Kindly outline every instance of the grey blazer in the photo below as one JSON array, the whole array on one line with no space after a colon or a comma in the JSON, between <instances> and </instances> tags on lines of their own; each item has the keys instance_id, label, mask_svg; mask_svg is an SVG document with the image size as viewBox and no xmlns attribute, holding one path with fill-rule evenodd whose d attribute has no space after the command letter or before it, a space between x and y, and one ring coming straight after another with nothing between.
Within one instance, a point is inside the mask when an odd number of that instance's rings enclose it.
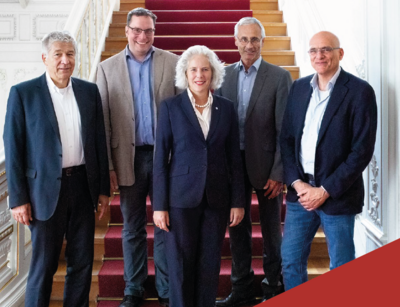
<instances>
[{"instance_id":1,"label":"grey blazer","mask_svg":"<svg viewBox=\"0 0 400 307\"><path fill-rule=\"evenodd\" d=\"M100 93L102 101L105 124L107 145L109 164L109 169L116 171L119 185L126 186L134 185L135 179L134 169L135 147L135 140L134 107L132 91L126 62L125 49L119 53L99 64L97 74L97 83ZM157 110L162 100L176 95L178 91L174 86L175 68L176 64L179 57L172 53L154 47L155 51L153 55L153 90L155 117L157 117Z\"/></svg>"},{"instance_id":2,"label":"grey blazer","mask_svg":"<svg viewBox=\"0 0 400 307\"><path fill-rule=\"evenodd\" d=\"M245 124L245 156L247 172L251 183L255 189L262 189L265 185L268 179L283 182L283 171L279 141L280 132L288 95L292 81L290 73L286 70L262 60L255 81L248 107ZM226 75L222 87L214 93L225 97L233 101L237 112L238 106L238 86L239 62L226 67Z\"/></svg>"}]
</instances>

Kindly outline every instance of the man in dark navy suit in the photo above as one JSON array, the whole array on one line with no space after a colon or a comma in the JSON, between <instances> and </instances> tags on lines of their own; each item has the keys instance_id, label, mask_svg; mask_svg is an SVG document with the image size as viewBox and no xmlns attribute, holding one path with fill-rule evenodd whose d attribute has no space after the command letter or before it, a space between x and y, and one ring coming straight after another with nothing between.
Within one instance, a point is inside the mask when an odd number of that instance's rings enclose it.
<instances>
[{"instance_id":1,"label":"man in dark navy suit","mask_svg":"<svg viewBox=\"0 0 400 307\"><path fill-rule=\"evenodd\" d=\"M319 32L311 38L309 51L311 62L316 74L295 81L290 91L281 134L281 149L285 180L288 187L287 200L287 211L282 246L283 274L286 291L307 281L307 263L313 238L319 227L322 227L326 235L330 260L330 270L355 259L355 250L353 238L354 232L355 215L362 211L364 199L364 186L362 173L372 158L375 143L377 124L377 109L374 91L368 83L344 71L338 64L344 55L338 38L330 32Z\"/></svg>"},{"instance_id":2,"label":"man in dark navy suit","mask_svg":"<svg viewBox=\"0 0 400 307\"><path fill-rule=\"evenodd\" d=\"M108 208L110 187L109 183L108 164L103 114L100 95L96 85L71 77L75 67L76 41L66 32L51 32L42 40L42 57L47 72L38 78L19 84L11 88L7 108L4 135L7 174L9 191L9 203L14 220L30 227L32 242L32 256L26 291L25 306L49 306L53 277L57 269L64 236L67 241L66 251L67 269L64 292L64 306L73 307L88 306L93 260L94 230L95 218L94 213L99 203L101 219Z\"/></svg>"}]
</instances>

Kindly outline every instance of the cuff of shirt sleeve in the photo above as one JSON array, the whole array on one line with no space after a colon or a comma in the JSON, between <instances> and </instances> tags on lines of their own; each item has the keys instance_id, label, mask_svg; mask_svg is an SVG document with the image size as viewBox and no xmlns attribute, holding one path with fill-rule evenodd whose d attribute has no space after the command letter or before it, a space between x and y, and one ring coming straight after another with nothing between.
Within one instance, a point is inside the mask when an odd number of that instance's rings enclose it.
<instances>
[{"instance_id":1,"label":"cuff of shirt sleeve","mask_svg":"<svg viewBox=\"0 0 400 307\"><path fill-rule=\"evenodd\" d=\"M303 181L300 179L298 179L294 181L291 185L291 187L295 188L294 187L294 185L296 182Z\"/></svg>"}]
</instances>

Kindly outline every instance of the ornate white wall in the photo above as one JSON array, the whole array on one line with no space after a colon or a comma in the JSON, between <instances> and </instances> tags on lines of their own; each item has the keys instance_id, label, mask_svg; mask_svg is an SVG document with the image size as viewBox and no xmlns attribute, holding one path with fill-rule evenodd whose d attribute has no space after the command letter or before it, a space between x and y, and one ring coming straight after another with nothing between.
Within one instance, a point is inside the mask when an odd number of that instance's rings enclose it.
<instances>
[{"instance_id":1,"label":"ornate white wall","mask_svg":"<svg viewBox=\"0 0 400 307\"><path fill-rule=\"evenodd\" d=\"M396 0L355 0L351 1L343 0L279 0L280 8L284 13L284 19L288 24L288 34L292 40L292 49L296 51L296 63L300 68L301 75L305 76L313 72L307 52L309 39L317 32L324 30L331 31L339 37L345 53L341 66L347 71L367 80L374 88L377 98L379 117L377 137L374 156L368 168L364 173L366 185L365 206L362 214L357 216L355 232L356 254L360 256L400 237L399 174L400 151L399 128L398 124L400 100L400 62L398 58L400 51L400 38L399 34L400 24L400 3Z\"/></svg>"},{"instance_id":2,"label":"ornate white wall","mask_svg":"<svg viewBox=\"0 0 400 307\"><path fill-rule=\"evenodd\" d=\"M40 42L43 36L50 31L55 30L62 30L72 7L74 0L68 0L0 0L0 109L0 134L2 137L3 131L3 126L7 100L10 87L15 84L38 76L44 72L44 66L41 59L41 46ZM4 145L1 136L0 145L0 150Z\"/></svg>"},{"instance_id":3,"label":"ornate white wall","mask_svg":"<svg viewBox=\"0 0 400 307\"><path fill-rule=\"evenodd\" d=\"M7 182L4 167L3 138L2 138L7 99L11 86L15 84L38 76L45 71L41 58L41 40L44 34L57 29L62 31L73 4L74 0L51 0L47 1L33 0L0 0L0 128L0 306L11 307L23 304L27 277L31 255L30 233L28 228L20 224L15 223L11 216L8 206Z\"/></svg>"}]
</instances>

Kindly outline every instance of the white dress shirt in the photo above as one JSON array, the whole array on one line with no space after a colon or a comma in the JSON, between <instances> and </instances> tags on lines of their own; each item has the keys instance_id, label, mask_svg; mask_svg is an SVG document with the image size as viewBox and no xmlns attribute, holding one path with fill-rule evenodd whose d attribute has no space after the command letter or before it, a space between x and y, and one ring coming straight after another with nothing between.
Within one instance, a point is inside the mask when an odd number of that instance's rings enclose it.
<instances>
[{"instance_id":1,"label":"white dress shirt","mask_svg":"<svg viewBox=\"0 0 400 307\"><path fill-rule=\"evenodd\" d=\"M326 91L320 91L318 84L318 75L315 74L310 83L313 89L313 91L307 111L305 121L301 143L300 156L300 160L303 167L304 173L314 175L314 170L316 146L323 117L331 95L333 88L340 73L341 68L339 68L329 82Z\"/></svg>"},{"instance_id":2,"label":"white dress shirt","mask_svg":"<svg viewBox=\"0 0 400 307\"><path fill-rule=\"evenodd\" d=\"M70 79L67 87L61 89L57 87L51 79L48 73L46 73L46 78L58 123L62 147L62 168L64 168L81 165L85 163L81 133L81 119L79 110L72 86L71 79Z\"/></svg>"},{"instance_id":3,"label":"white dress shirt","mask_svg":"<svg viewBox=\"0 0 400 307\"><path fill-rule=\"evenodd\" d=\"M203 112L201 113L196 109L195 104L195 99L193 95L189 89L187 89L188 95L194 109L196 115L198 119L205 139L207 139L208 134L210 126L211 118L211 109L213 101L213 97L210 91L209 92L207 104L209 101L210 103L207 107L203 108Z\"/></svg>"}]
</instances>

